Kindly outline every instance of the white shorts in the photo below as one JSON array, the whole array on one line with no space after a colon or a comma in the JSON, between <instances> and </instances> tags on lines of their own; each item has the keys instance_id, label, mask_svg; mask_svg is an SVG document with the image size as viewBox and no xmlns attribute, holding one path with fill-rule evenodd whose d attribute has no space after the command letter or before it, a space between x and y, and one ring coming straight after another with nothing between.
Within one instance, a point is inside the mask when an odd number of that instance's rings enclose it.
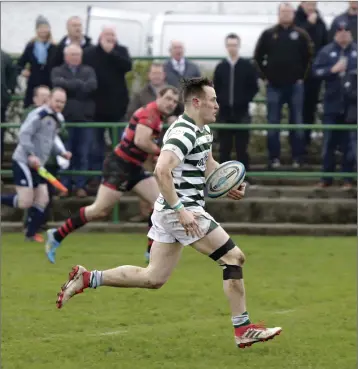
<instances>
[{"instance_id":1,"label":"white shorts","mask_svg":"<svg viewBox=\"0 0 358 369\"><path fill-rule=\"evenodd\" d=\"M195 209L191 210L202 214L196 219L201 230L204 236L202 237L187 235L185 230L178 220L178 214L174 211L170 209L158 211L154 210L152 217L152 226L147 236L157 242L166 243L174 243L178 242L185 246L192 244L202 238L220 225L216 222L213 217L202 209L200 210Z\"/></svg>"}]
</instances>

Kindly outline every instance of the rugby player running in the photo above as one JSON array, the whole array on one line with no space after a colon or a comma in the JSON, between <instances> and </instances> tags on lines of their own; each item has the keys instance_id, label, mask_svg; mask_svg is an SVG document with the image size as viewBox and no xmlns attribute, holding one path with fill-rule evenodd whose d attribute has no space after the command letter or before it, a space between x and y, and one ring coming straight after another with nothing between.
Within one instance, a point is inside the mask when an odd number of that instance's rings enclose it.
<instances>
[{"instance_id":1,"label":"rugby player running","mask_svg":"<svg viewBox=\"0 0 358 369\"><path fill-rule=\"evenodd\" d=\"M47 242L45 246L45 250L48 260L55 264L56 252L61 243L69 234L90 222L107 216L120 199L124 192L132 191L153 206L159 194L159 189L156 181L150 173L144 170L143 165L149 154L156 156L160 155L160 147L153 141L159 138L162 128L164 116L170 116L177 106L179 98L179 92L175 87L166 86L159 91L157 100L137 110L131 118L119 143L104 161L102 182L98 190L96 198L93 204L80 208L78 212L69 218L57 229L50 229L47 233Z\"/></svg>"},{"instance_id":2,"label":"rugby player running","mask_svg":"<svg viewBox=\"0 0 358 369\"><path fill-rule=\"evenodd\" d=\"M185 106L184 114L170 126L163 139L163 146L154 172L161 192L155 204L152 219L153 225L148 235L154 240L151 251L149 265L145 268L125 265L112 269L101 271L96 270L90 271L79 265L73 267L68 280L62 287L57 299L57 307L61 308L71 297L87 288L96 288L103 286L156 289L165 284L179 260L184 246L189 245L202 254L208 256L223 269L223 288L229 302L236 345L241 348L273 338L283 330L279 327L266 328L262 325L252 324L247 311L243 275L244 254L225 231L204 209L204 195L205 177L219 165L213 158L211 149L213 138L208 124L214 122L219 108L212 82L205 78L197 78L184 81L183 94ZM246 184L242 184L237 190L231 190L227 196L233 200L239 200L244 197Z\"/></svg>"}]
</instances>

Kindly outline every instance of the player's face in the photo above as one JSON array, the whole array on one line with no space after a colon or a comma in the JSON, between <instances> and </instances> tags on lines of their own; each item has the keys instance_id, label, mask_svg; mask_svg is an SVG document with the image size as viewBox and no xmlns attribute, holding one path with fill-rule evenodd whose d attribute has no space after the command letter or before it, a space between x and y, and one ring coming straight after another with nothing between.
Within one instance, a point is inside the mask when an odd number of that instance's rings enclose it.
<instances>
[{"instance_id":1,"label":"player's face","mask_svg":"<svg viewBox=\"0 0 358 369\"><path fill-rule=\"evenodd\" d=\"M158 103L158 107L161 112L166 115L171 115L177 106L178 102L179 96L172 91L173 90L169 90L159 99Z\"/></svg>"},{"instance_id":2,"label":"player's face","mask_svg":"<svg viewBox=\"0 0 358 369\"><path fill-rule=\"evenodd\" d=\"M199 99L200 103L199 108L199 112L200 116L202 119L206 124L213 123L216 121L216 116L219 108L215 91L213 87L205 86L204 89L205 94L204 97Z\"/></svg>"},{"instance_id":3,"label":"player's face","mask_svg":"<svg viewBox=\"0 0 358 369\"><path fill-rule=\"evenodd\" d=\"M52 95L50 99L50 106L54 112L61 113L63 110L65 106L66 102L66 94L62 91L55 91Z\"/></svg>"},{"instance_id":4,"label":"player's face","mask_svg":"<svg viewBox=\"0 0 358 369\"><path fill-rule=\"evenodd\" d=\"M47 88L39 88L36 93L33 100L34 100L34 105L38 107L44 104L48 104L48 103L50 99L50 90Z\"/></svg>"}]
</instances>

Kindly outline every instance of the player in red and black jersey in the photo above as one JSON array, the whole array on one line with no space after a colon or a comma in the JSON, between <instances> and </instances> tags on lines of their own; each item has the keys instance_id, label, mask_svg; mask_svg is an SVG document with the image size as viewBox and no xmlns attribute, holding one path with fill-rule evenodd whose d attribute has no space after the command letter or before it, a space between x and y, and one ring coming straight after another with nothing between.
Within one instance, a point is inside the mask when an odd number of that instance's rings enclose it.
<instances>
[{"instance_id":1,"label":"player in red and black jersey","mask_svg":"<svg viewBox=\"0 0 358 369\"><path fill-rule=\"evenodd\" d=\"M175 87L166 86L158 94L158 98L153 102L137 110L133 115L123 134L121 139L115 150L108 155L104 162L102 182L98 191L95 202L91 205L80 209L75 215L68 218L62 226L57 229L50 229L47 233L46 254L50 262L54 264L56 251L63 239L77 229L94 220L106 217L120 199L124 192L133 191L144 200L153 205L159 195L157 183L152 174L144 170L143 165L149 155L159 156L160 148L155 141L159 139L162 128L162 123L164 118L171 115L178 103L179 97L178 91Z\"/></svg>"}]
</instances>

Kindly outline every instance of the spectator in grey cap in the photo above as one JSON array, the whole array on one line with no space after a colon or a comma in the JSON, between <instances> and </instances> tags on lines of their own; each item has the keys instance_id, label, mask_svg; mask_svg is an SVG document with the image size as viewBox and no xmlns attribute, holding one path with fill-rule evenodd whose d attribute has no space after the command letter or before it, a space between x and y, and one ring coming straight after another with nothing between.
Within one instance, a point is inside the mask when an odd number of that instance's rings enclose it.
<instances>
[{"instance_id":1,"label":"spectator in grey cap","mask_svg":"<svg viewBox=\"0 0 358 369\"><path fill-rule=\"evenodd\" d=\"M26 108L32 104L33 92L36 87L43 85L51 87L50 72L48 61L52 56L55 50L55 46L52 40L51 29L48 20L40 14L35 21L36 36L29 41L26 46L18 62L18 67L23 77L27 78L27 88L24 101L24 107Z\"/></svg>"}]
</instances>

